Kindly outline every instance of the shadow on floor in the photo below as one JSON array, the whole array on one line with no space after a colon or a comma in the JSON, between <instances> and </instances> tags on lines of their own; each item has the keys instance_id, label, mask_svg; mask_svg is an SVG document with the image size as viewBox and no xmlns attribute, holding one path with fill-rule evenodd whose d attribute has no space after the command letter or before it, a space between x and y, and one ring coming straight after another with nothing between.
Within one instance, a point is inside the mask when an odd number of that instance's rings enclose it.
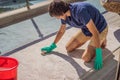
<instances>
[{"instance_id":1,"label":"shadow on floor","mask_svg":"<svg viewBox=\"0 0 120 80\"><path fill-rule=\"evenodd\" d=\"M43 38L43 35L40 30L34 19L31 19L32 23L33 23L34 27L36 30L40 38Z\"/></svg>"},{"instance_id":2,"label":"shadow on floor","mask_svg":"<svg viewBox=\"0 0 120 80\"><path fill-rule=\"evenodd\" d=\"M120 29L119 29L115 31L114 34L116 38L119 42L120 44Z\"/></svg>"},{"instance_id":3,"label":"shadow on floor","mask_svg":"<svg viewBox=\"0 0 120 80\"><path fill-rule=\"evenodd\" d=\"M101 70L97 71L93 69L95 71L89 71L89 75L88 73L87 77L83 77L83 79L81 80L97 80L97 77L95 77L99 75L99 80L114 80L115 78L116 72L117 62L114 58L114 57L113 53L109 50L108 49L104 49L103 52L103 64L104 62L103 67ZM85 63L86 66L89 67L91 67L89 65L91 64L89 63ZM92 62L94 63L94 58Z\"/></svg>"},{"instance_id":4,"label":"shadow on floor","mask_svg":"<svg viewBox=\"0 0 120 80\"><path fill-rule=\"evenodd\" d=\"M76 49L76 50L69 53L67 54L71 57L80 59L81 58L83 53L85 50L83 49ZM103 59L107 57L109 55L113 55L111 51L107 49L103 49ZM93 68L94 62L94 57L92 61L88 63L84 63L87 67L92 68Z\"/></svg>"},{"instance_id":5,"label":"shadow on floor","mask_svg":"<svg viewBox=\"0 0 120 80\"><path fill-rule=\"evenodd\" d=\"M83 73L86 73L86 70L81 67L80 64L77 63L73 58L80 58L83 52L84 52L84 49L77 49L68 55L66 55L58 52L53 52L51 54L53 54L62 58L71 64L75 69L80 79L81 79L81 76L86 75L86 74L83 74ZM113 59L114 58L114 56L110 50L106 49L103 50L103 59L104 59L104 66L103 69L101 69L100 71L104 69L104 67L106 67L108 65L109 61L107 61L107 59L108 57L110 58L110 60L111 60L117 64L117 61L116 61ZM94 64L94 58L93 61L89 63L84 63L87 67L92 68L90 70L93 69L93 64ZM109 74L106 74L105 76ZM88 70L87 72L89 72ZM108 78L107 80L109 80ZM94 71L95 72L95 70ZM110 56L110 57L109 57Z\"/></svg>"},{"instance_id":6,"label":"shadow on floor","mask_svg":"<svg viewBox=\"0 0 120 80\"><path fill-rule=\"evenodd\" d=\"M83 49L77 49L69 53L67 53L68 55L74 58L81 58L83 53L85 50Z\"/></svg>"},{"instance_id":7,"label":"shadow on floor","mask_svg":"<svg viewBox=\"0 0 120 80\"><path fill-rule=\"evenodd\" d=\"M83 74L84 73L86 72L75 60L71 57L61 53L57 52L53 52L51 53L62 58L71 64L75 69L79 77L80 78Z\"/></svg>"}]
</instances>

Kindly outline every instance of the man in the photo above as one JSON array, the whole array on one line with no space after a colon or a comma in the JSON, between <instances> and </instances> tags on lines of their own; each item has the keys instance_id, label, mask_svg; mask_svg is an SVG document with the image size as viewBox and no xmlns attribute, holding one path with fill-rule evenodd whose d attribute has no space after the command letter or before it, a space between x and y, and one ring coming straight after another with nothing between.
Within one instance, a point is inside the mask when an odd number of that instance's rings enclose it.
<instances>
[{"instance_id":1,"label":"man","mask_svg":"<svg viewBox=\"0 0 120 80\"><path fill-rule=\"evenodd\" d=\"M80 31L76 33L75 34L67 44L66 46L66 50L69 52L70 52L81 46L86 42L89 40L90 40L90 42L87 48L84 52L82 56L82 59L86 62L90 62L94 57L95 55L95 59L94 68L97 70L101 69L103 65L102 58L102 49L100 48L105 48L106 44L106 38L108 27L107 29L107 24L103 16L102 15L96 8L89 4L84 2L79 2L68 4L62 1L52 1L49 7L49 12L50 16L54 17L61 20L61 26L54 41L50 46L42 48L41 51L46 52L44 53L48 53L50 52L58 46L56 45L63 35L66 29L66 24L68 24L73 27L75 27L82 30L82 32Z\"/></svg>"}]
</instances>

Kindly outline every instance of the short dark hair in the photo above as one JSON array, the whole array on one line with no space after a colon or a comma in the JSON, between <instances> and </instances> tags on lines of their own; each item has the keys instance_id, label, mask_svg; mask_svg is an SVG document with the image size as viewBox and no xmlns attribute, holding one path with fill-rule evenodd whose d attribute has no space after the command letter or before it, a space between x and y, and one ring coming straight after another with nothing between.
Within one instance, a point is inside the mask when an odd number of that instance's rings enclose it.
<instances>
[{"instance_id":1,"label":"short dark hair","mask_svg":"<svg viewBox=\"0 0 120 80\"><path fill-rule=\"evenodd\" d=\"M54 17L52 16L58 16L62 15L68 11L69 9L69 4L65 2L60 0L61 1L55 1L51 2L48 9L49 11L50 16Z\"/></svg>"}]
</instances>

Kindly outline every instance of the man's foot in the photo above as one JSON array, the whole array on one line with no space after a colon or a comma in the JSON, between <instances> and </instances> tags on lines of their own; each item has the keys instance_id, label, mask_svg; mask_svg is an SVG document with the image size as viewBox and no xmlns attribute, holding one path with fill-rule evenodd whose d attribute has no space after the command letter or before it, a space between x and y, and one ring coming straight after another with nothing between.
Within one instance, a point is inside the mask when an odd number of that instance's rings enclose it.
<instances>
[{"instance_id":1,"label":"man's foot","mask_svg":"<svg viewBox=\"0 0 120 80\"><path fill-rule=\"evenodd\" d=\"M103 49L105 49L106 48L107 40L106 39L102 42L101 47Z\"/></svg>"}]
</instances>

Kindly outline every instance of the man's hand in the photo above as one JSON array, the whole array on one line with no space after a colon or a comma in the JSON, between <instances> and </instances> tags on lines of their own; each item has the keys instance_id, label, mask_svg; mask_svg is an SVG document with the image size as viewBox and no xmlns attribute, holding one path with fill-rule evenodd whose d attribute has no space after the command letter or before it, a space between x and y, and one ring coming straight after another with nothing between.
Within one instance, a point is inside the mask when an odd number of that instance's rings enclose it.
<instances>
[{"instance_id":1,"label":"man's hand","mask_svg":"<svg viewBox=\"0 0 120 80\"><path fill-rule=\"evenodd\" d=\"M48 53L49 53L54 49L57 47L55 43L52 43L50 46L41 48L41 51Z\"/></svg>"},{"instance_id":2,"label":"man's hand","mask_svg":"<svg viewBox=\"0 0 120 80\"><path fill-rule=\"evenodd\" d=\"M103 65L102 53L102 49L100 48L96 48L96 55L94 63L94 68L95 70L99 70L102 69Z\"/></svg>"}]
</instances>

